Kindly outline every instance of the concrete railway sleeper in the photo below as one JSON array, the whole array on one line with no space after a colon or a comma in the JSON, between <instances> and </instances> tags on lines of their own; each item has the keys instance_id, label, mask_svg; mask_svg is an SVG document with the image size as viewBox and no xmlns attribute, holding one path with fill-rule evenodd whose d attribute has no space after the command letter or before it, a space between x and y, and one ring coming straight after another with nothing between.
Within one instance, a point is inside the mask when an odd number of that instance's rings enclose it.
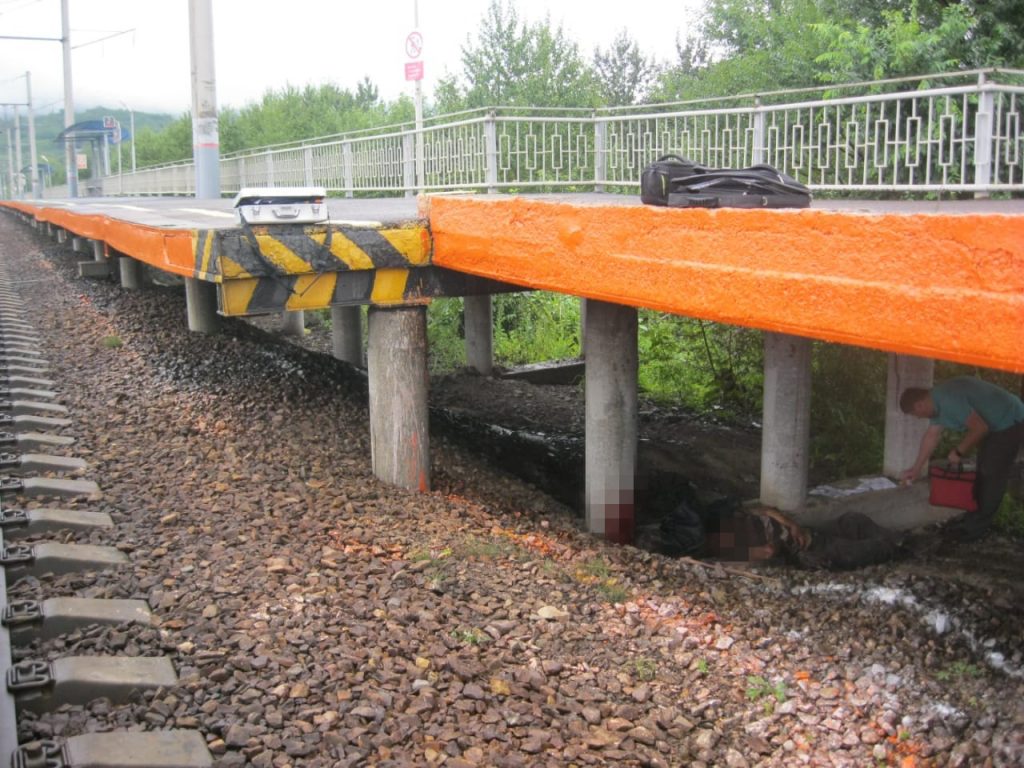
<instances>
[{"instance_id":1,"label":"concrete railway sleeper","mask_svg":"<svg viewBox=\"0 0 1024 768\"><path fill-rule=\"evenodd\" d=\"M21 312L21 301L10 289L0 288L0 564L0 671L6 686L0 694L0 762L20 768L130 767L167 768L197 768L213 765L204 738L196 731L178 729L150 732L116 732L75 735L63 740L36 740L18 745L16 715L23 712L42 713L67 704L80 705L102 698L115 705L148 690L174 687L179 680L169 657L63 656L51 660L27 659L14 662L14 649L98 626L118 627L153 623L149 606L142 600L58 596L37 600L7 600L7 586L25 578L36 580L127 567L128 555L113 546L38 540L48 535L62 538L114 528L108 513L77 509L11 508L2 503L13 496L20 501L36 498L76 499L97 497L100 487L92 480L52 476L87 470L86 461L70 456L13 452L41 448L67 448L76 442L70 436L50 433L72 426L67 407L56 403L55 381L38 377L50 365L39 350L39 340ZM26 543L8 543L17 539L32 539ZM0 270L0 285L7 282Z\"/></svg>"}]
</instances>

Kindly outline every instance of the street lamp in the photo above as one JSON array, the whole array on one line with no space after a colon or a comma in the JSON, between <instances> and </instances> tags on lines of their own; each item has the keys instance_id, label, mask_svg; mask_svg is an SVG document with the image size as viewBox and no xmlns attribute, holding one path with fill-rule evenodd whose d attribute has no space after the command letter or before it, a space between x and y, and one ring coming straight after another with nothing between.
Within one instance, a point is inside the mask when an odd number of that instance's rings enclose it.
<instances>
[{"instance_id":1,"label":"street lamp","mask_svg":"<svg viewBox=\"0 0 1024 768\"><path fill-rule=\"evenodd\" d=\"M130 118L131 151L132 172L135 173L136 169L136 138L135 129L134 112L123 100L119 103L129 112Z\"/></svg>"}]
</instances>

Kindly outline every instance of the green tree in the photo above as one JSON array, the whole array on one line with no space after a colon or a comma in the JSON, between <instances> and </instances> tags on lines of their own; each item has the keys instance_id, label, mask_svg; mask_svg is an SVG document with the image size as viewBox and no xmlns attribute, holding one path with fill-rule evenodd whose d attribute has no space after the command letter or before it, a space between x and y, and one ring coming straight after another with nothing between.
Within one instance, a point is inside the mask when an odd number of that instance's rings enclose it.
<instances>
[{"instance_id":1,"label":"green tree","mask_svg":"<svg viewBox=\"0 0 1024 768\"><path fill-rule=\"evenodd\" d=\"M642 54L636 41L631 37L626 29L622 29L607 49L597 48L594 55L594 67L601 95L606 104L614 106L629 105L643 102L647 97L658 73L658 67L654 60Z\"/></svg>"},{"instance_id":2,"label":"green tree","mask_svg":"<svg viewBox=\"0 0 1024 768\"><path fill-rule=\"evenodd\" d=\"M530 24L521 21L513 3L500 0L491 0L475 40L469 39L462 49L463 77L465 81L461 101L466 107L505 106L542 107L561 106L593 106L597 99L597 89L593 74L580 54L578 45L567 37L561 26L552 29L549 18L542 23ZM450 83L444 99L451 104L451 87Z\"/></svg>"},{"instance_id":3,"label":"green tree","mask_svg":"<svg viewBox=\"0 0 1024 768\"><path fill-rule=\"evenodd\" d=\"M823 67L818 74L819 80L833 83L880 79L898 76L947 72L960 68L969 52L968 38L977 23L966 5L951 5L942 9L937 20L930 20L921 14L917 2L912 2L907 10L884 10L880 12L881 22L878 26L842 21L826 21L813 25L814 32L827 48L814 61Z\"/></svg>"}]
</instances>

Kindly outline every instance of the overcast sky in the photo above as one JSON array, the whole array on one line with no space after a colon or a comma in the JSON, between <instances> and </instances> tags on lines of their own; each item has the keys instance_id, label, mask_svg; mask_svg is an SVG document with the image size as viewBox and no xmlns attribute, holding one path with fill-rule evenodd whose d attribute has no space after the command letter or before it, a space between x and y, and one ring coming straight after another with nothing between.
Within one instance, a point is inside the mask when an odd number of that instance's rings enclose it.
<instances>
[{"instance_id":1,"label":"overcast sky","mask_svg":"<svg viewBox=\"0 0 1024 768\"><path fill-rule=\"evenodd\" d=\"M404 76L406 35L414 28L414 0L213 0L217 97L219 106L240 107L259 99L267 89L331 82L353 90L362 77L368 75L388 101L414 89ZM75 109L99 105L180 114L190 109L191 95L187 0L69 0ZM647 53L665 60L674 59L676 32L687 29L702 0L645 0L607 3L596 0L514 0L521 17L536 22L549 14L554 27L560 23L589 60L595 46L607 47L621 28L626 28ZM428 99L440 74L460 70L460 47L478 31L488 0L418 0L419 29L423 36L424 92ZM24 102L25 71L31 72L34 102L39 112L53 111L63 105L62 56L60 42L32 42L0 39L0 102ZM0 0L0 35L60 38L60 0ZM129 28L135 31L100 42L87 43Z\"/></svg>"}]
</instances>

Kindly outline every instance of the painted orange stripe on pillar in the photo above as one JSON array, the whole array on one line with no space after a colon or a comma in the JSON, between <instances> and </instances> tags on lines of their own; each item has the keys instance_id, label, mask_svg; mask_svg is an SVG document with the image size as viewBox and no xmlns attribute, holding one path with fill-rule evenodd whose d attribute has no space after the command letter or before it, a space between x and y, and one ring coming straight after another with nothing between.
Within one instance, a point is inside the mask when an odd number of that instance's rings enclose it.
<instances>
[{"instance_id":1,"label":"painted orange stripe on pillar","mask_svg":"<svg viewBox=\"0 0 1024 768\"><path fill-rule=\"evenodd\" d=\"M679 210L645 206L579 205L515 198L449 198L438 196L425 202L435 243L432 264L527 286L775 331L1024 372L1024 215L976 214L879 214L818 210Z\"/></svg>"}]
</instances>

